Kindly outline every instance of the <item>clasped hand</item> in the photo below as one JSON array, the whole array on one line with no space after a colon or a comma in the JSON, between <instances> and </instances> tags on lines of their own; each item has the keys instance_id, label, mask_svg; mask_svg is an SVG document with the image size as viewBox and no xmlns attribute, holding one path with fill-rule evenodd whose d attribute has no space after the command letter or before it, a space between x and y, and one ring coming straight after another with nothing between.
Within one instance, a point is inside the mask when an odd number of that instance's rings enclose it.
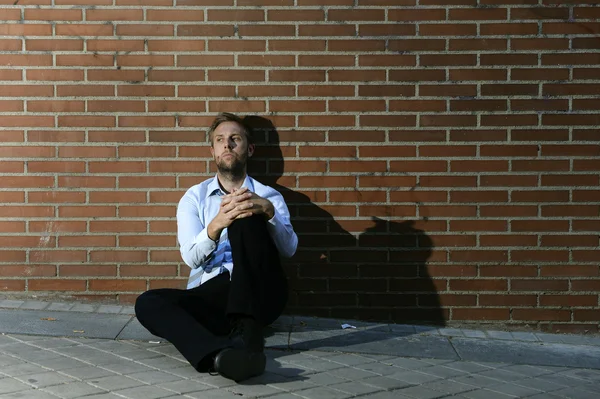
<instances>
[{"instance_id":1,"label":"clasped hand","mask_svg":"<svg viewBox=\"0 0 600 399\"><path fill-rule=\"evenodd\" d=\"M271 219L274 215L274 207L270 201L248 190L248 187L242 187L222 197L222 201L218 213L213 220L209 223L207 232L210 238L216 241L222 231L238 219L249 217L256 214L264 214L266 219Z\"/></svg>"}]
</instances>

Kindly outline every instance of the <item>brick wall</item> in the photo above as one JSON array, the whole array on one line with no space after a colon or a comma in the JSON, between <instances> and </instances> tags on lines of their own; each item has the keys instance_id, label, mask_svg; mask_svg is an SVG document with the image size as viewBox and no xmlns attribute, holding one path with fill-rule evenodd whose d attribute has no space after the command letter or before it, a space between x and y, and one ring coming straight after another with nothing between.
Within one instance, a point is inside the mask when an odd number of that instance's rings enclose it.
<instances>
[{"instance_id":1,"label":"brick wall","mask_svg":"<svg viewBox=\"0 0 600 399\"><path fill-rule=\"evenodd\" d=\"M550 330L598 331L599 309L600 99L600 1L594 0L36 0L0 1L0 288L7 295L70 295L77 298L130 302L147 288L183 287L188 273L176 246L175 208L184 190L214 173L204 131L218 110L252 115L261 146L251 170L256 176L280 189L288 200L301 243L297 256L285 265L291 282L289 312L324 316L431 323L506 323Z\"/></svg>"}]
</instances>

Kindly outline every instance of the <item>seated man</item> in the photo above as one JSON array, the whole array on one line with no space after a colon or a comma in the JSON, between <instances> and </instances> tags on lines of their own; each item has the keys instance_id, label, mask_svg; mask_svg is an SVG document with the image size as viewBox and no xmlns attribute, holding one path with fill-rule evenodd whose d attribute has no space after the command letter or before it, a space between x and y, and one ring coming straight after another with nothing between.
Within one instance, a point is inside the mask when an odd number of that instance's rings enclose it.
<instances>
[{"instance_id":1,"label":"seated man","mask_svg":"<svg viewBox=\"0 0 600 399\"><path fill-rule=\"evenodd\" d=\"M141 324L153 334L162 337L172 343L197 371L204 372L214 370L225 377L238 381L264 373L266 361L262 328L277 319L284 309L287 299L287 281L281 266L279 256L291 257L296 251L298 239L291 225L289 212L281 194L269 186L265 186L247 175L247 160L254 152L250 127L240 118L228 112L217 115L209 130L211 152L218 170L216 176L190 188L180 200L177 211L178 239L183 260L192 269L186 290L170 289L149 290L138 297L135 306L136 315Z\"/></svg>"}]
</instances>

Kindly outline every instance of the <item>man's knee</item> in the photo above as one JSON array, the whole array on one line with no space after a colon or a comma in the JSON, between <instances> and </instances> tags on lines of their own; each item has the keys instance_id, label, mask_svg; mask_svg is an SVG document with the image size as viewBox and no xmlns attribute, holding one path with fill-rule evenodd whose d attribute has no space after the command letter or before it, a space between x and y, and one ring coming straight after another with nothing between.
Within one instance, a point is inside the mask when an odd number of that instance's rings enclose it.
<instances>
[{"instance_id":1,"label":"man's knee","mask_svg":"<svg viewBox=\"0 0 600 399\"><path fill-rule=\"evenodd\" d=\"M160 299L157 290L150 290L145 292L138 296L136 300L134 308L136 316L138 320L146 318L144 316L152 313L153 309L156 310L156 304Z\"/></svg>"},{"instance_id":2,"label":"man's knee","mask_svg":"<svg viewBox=\"0 0 600 399\"><path fill-rule=\"evenodd\" d=\"M243 229L241 230L249 229L255 233L261 231L263 228L266 232L266 224L267 222L264 216L260 215L253 215L253 216L242 218L235 221L229 226L229 230L234 229Z\"/></svg>"}]
</instances>

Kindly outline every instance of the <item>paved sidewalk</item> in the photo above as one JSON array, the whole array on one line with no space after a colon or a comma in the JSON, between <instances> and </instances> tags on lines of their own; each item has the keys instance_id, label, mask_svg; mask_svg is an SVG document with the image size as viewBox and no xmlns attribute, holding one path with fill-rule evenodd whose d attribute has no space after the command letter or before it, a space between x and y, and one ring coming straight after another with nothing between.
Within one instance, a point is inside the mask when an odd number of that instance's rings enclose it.
<instances>
[{"instance_id":1,"label":"paved sidewalk","mask_svg":"<svg viewBox=\"0 0 600 399\"><path fill-rule=\"evenodd\" d=\"M600 397L600 337L495 331L485 331L357 322L301 317L282 317L267 332L267 373L239 384L221 377L196 373L172 346L149 334L137 322L130 307L59 302L0 300L0 391L0 398L95 398L233 398L248 397L331 399L357 397L373 399L398 398L428 399L433 398L595 398ZM342 329L341 323L353 324L356 328Z\"/></svg>"}]
</instances>

